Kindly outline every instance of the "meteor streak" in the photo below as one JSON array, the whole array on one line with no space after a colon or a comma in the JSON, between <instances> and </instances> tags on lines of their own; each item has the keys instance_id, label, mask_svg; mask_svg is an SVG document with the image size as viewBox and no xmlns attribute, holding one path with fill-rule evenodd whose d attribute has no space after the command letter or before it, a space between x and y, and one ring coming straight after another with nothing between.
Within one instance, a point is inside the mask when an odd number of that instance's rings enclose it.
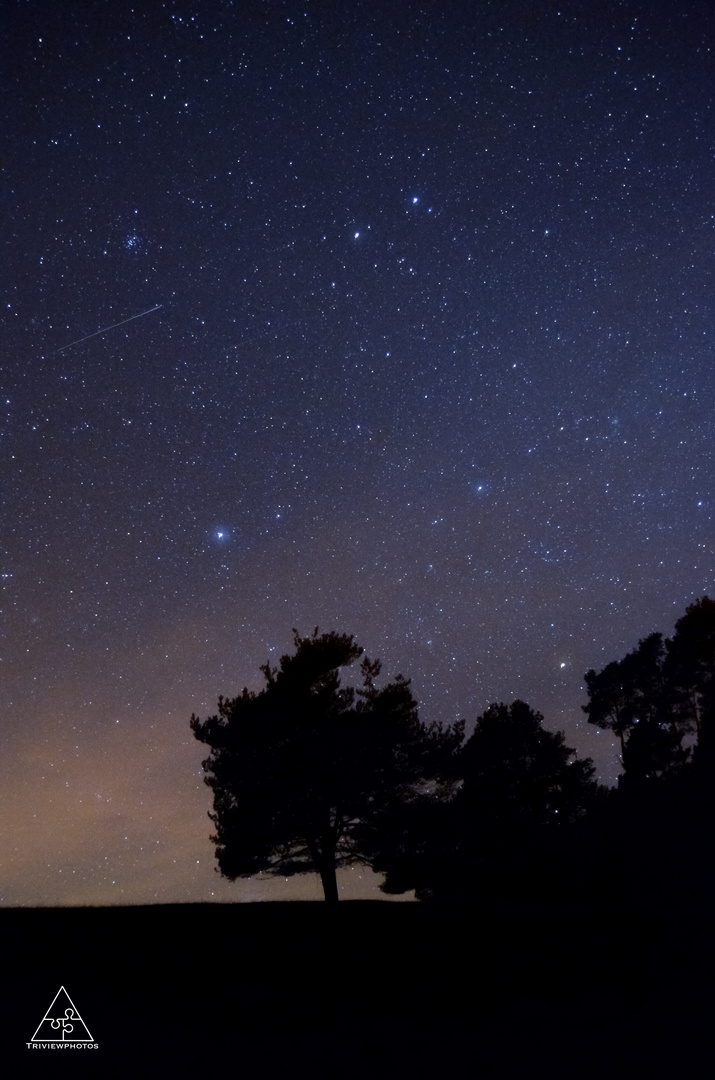
<instances>
[{"instance_id":1,"label":"meteor streak","mask_svg":"<svg viewBox=\"0 0 715 1080\"><path fill-rule=\"evenodd\" d=\"M159 309L163 306L160 304L154 307L136 315L130 317L117 323L98 330L82 338L72 342L55 351L55 354L60 353L95 336L102 334L127 323Z\"/></svg>"}]
</instances>

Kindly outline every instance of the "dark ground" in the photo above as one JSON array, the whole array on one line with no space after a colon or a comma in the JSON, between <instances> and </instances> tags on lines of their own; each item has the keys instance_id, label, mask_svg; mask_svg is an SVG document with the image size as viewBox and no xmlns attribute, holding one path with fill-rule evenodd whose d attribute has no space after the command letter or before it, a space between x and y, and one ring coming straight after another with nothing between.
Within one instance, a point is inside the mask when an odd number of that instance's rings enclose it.
<instances>
[{"instance_id":1,"label":"dark ground","mask_svg":"<svg viewBox=\"0 0 715 1080\"><path fill-rule=\"evenodd\" d=\"M0 1069L6 1077L90 1077L102 1080L151 1077L399 1077L599 1077L702 1076L712 1058L712 943L705 939L703 916L688 924L651 911L501 910L371 902L343 902L333 911L312 903L0 910L3 979ZM96 1050L28 1050L26 1046L60 986L64 985L100 1049Z\"/></svg>"}]
</instances>

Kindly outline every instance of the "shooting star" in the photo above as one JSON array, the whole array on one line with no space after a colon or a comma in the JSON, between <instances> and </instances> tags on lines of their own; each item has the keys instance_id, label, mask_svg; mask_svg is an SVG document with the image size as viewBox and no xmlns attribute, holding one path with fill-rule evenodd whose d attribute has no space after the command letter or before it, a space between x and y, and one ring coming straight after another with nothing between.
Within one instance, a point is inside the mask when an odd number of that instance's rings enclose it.
<instances>
[{"instance_id":1,"label":"shooting star","mask_svg":"<svg viewBox=\"0 0 715 1080\"><path fill-rule=\"evenodd\" d=\"M55 351L54 355L62 352L93 337L107 332L148 314L164 306L160 304L154 307L136 315L119 322L98 330L82 338L72 342Z\"/></svg>"}]
</instances>

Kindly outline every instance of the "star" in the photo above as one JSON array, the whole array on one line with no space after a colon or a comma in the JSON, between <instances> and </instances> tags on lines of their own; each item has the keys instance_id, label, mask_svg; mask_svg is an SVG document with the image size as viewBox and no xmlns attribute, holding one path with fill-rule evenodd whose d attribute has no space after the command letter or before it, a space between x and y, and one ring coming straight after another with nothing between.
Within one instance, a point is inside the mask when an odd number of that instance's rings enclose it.
<instances>
[{"instance_id":1,"label":"star","mask_svg":"<svg viewBox=\"0 0 715 1080\"><path fill-rule=\"evenodd\" d=\"M3 903L106 901L111 886L88 881L85 891L43 892L43 871L71 834L78 866L89 836L105 837L97 792L108 790L142 836L142 817L157 820L202 756L187 740L189 715L258 677L258 664L290 649L292 627L349 632L391 671L413 679L423 721L469 722L512 687L586 756L593 750L601 779L613 784L620 765L610 737L580 723L583 673L625 653L650 631L672 632L674 618L713 583L710 429L715 372L707 346L710 162L702 132L703 81L683 78L706 28L660 4L623 70L613 71L613 5L592 5L572 21L547 10L536 51L509 5L502 5L503 42L487 30L477 51L465 4L421 5L420 34L449 42L449 73L426 58L377 5L347 5L341 18L358 78L347 78L331 21L315 17L305 35L277 19L270 32L223 4L214 29L175 15L170 35L136 4L131 35L120 43L91 4L53 29L52 51L12 17L7 36L17 62L7 77L18 136L7 178L16 190L12 308L7 309L9 379L1 423L12 464L5 487L3 576L8 626L0 711L26 711L11 744L35 762L40 739L54 755L82 730L76 774L90 793L67 831L48 794L19 771L5 794L18 837L23 836L28 790L48 828L3 884ZM201 860L194 899L248 896L242 884L215 884L209 839L201 778L165 834L177 867ZM159 777L140 815L110 769L120 733L134 776L152 763L143 733L151 715L157 754L187 755ZM132 900L156 901L157 875L149 862L136 877ZM186 896L182 872L165 875L167 900ZM588 26L596 31L578 66L560 58L579 55ZM506 40L519 81L506 74L501 49ZM570 106L545 112L543 93ZM166 676L158 687L155 658L165 655Z\"/></svg>"}]
</instances>

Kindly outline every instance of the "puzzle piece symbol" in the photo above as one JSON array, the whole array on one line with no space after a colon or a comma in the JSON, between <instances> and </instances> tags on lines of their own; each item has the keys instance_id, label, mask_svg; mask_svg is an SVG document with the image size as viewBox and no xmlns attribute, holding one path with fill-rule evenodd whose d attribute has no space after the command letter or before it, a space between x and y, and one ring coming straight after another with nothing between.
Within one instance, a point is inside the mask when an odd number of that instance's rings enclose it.
<instances>
[{"instance_id":1,"label":"puzzle piece symbol","mask_svg":"<svg viewBox=\"0 0 715 1080\"><path fill-rule=\"evenodd\" d=\"M56 1030L62 1025L62 1038L64 1039L66 1033L70 1033L74 1030L74 1026L70 1021L79 1019L79 1017L74 1015L74 1009L69 1007L65 1009L65 1017L55 1019L51 1019L51 1027Z\"/></svg>"}]
</instances>

